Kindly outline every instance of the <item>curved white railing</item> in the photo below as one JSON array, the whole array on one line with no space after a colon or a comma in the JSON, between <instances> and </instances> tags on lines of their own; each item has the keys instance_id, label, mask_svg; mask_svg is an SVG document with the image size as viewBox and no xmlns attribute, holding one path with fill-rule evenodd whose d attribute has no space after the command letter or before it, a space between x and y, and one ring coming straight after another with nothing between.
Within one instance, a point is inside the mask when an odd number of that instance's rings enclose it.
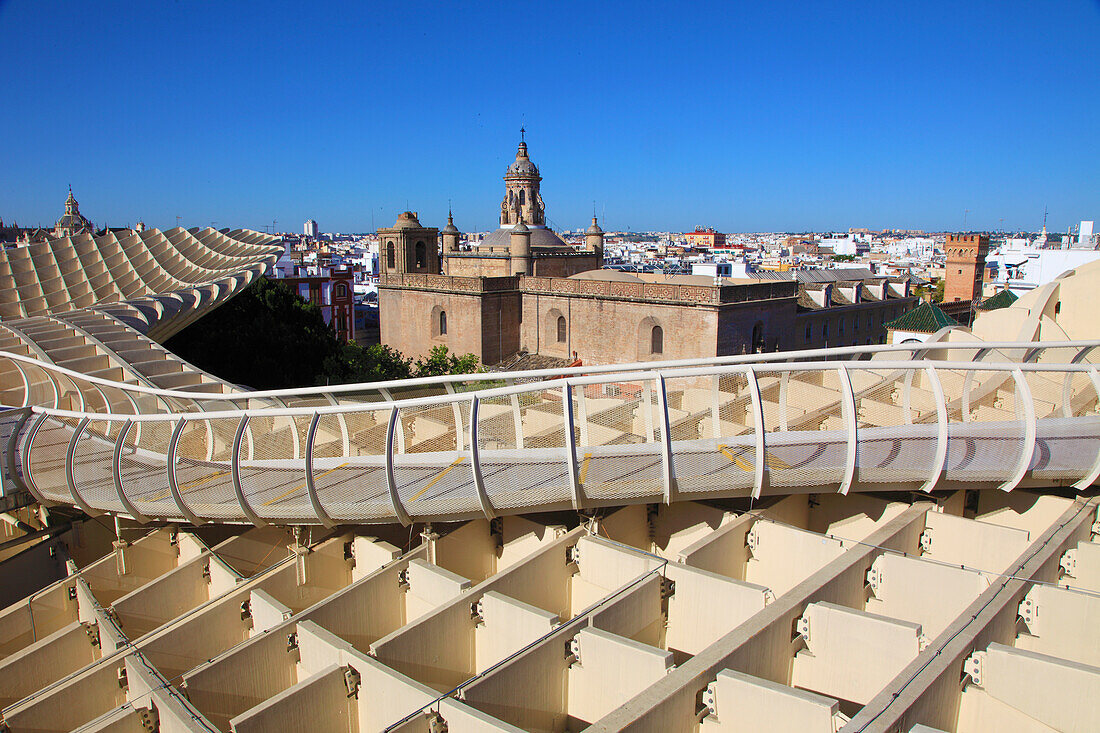
<instances>
[{"instance_id":1,"label":"curved white railing","mask_svg":"<svg viewBox=\"0 0 1100 733\"><path fill-rule=\"evenodd\" d=\"M816 491L929 490L940 487L1090 486L1100 473L1100 418L1095 415L1100 379L1090 358L1100 342L1020 343L965 342L841 349L525 373L471 375L381 384L211 395L105 382L13 355L8 359L54 406L33 405L16 416L7 452L8 469L39 501L151 520L322 524L431 521L559 509L591 510L604 506ZM121 409L92 411L77 396L86 391ZM876 357L868 361L834 360L862 354ZM950 360L927 360L932 352Z\"/></svg>"}]
</instances>

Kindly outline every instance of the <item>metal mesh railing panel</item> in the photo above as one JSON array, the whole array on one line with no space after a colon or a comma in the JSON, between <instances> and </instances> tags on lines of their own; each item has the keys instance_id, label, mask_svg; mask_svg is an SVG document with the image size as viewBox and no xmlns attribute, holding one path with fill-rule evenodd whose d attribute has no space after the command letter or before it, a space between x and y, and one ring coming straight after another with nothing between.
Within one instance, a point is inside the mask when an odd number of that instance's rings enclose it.
<instances>
[{"instance_id":1,"label":"metal mesh railing panel","mask_svg":"<svg viewBox=\"0 0 1100 733\"><path fill-rule=\"evenodd\" d=\"M69 503L73 501L68 488L66 476L66 462L68 445L78 421L66 418L46 417L34 438L28 458L31 476L36 487L49 500Z\"/></svg>"},{"instance_id":2,"label":"metal mesh railing panel","mask_svg":"<svg viewBox=\"0 0 1100 733\"><path fill-rule=\"evenodd\" d=\"M396 518L389 496L385 467L386 437L390 409L384 408L341 414L326 413L319 416L314 441L313 463L314 481L320 504L329 515L348 521L391 521Z\"/></svg>"},{"instance_id":3,"label":"metal mesh railing panel","mask_svg":"<svg viewBox=\"0 0 1100 733\"><path fill-rule=\"evenodd\" d=\"M115 442L113 436L118 429L105 420L90 420L76 445L73 457L73 478L78 491L88 504L95 508L118 512L125 512L125 508L118 498L114 477L114 461Z\"/></svg>"},{"instance_id":4,"label":"metal mesh railing panel","mask_svg":"<svg viewBox=\"0 0 1100 733\"><path fill-rule=\"evenodd\" d=\"M312 415L295 416L253 417L249 419L248 432L252 440L252 451L246 458L243 448L240 475L242 490L249 504L259 517L272 520L301 518L313 515L306 488L305 460L306 436Z\"/></svg>"},{"instance_id":5,"label":"metal mesh railing panel","mask_svg":"<svg viewBox=\"0 0 1100 733\"><path fill-rule=\"evenodd\" d=\"M756 448L746 380L742 374L734 377L714 376L666 379L666 388L669 407L678 418L671 422L672 452L677 494L683 498L738 495L747 492L754 485Z\"/></svg>"},{"instance_id":6,"label":"metal mesh railing panel","mask_svg":"<svg viewBox=\"0 0 1100 733\"><path fill-rule=\"evenodd\" d=\"M520 417L520 429L523 439L522 451L515 448L515 426L511 399L488 398L479 407L479 446L481 470L486 492L493 506L530 507L570 501L572 496L561 387L552 386L521 393L516 396ZM508 427L507 420L512 420L512 426Z\"/></svg>"},{"instance_id":7,"label":"metal mesh railing panel","mask_svg":"<svg viewBox=\"0 0 1100 733\"><path fill-rule=\"evenodd\" d=\"M170 491L167 472L167 455L171 437L175 423L164 421L134 423L126 434L120 459L121 478L124 494L139 511L148 516L176 516L180 514Z\"/></svg>"},{"instance_id":8,"label":"metal mesh railing panel","mask_svg":"<svg viewBox=\"0 0 1100 733\"><path fill-rule=\"evenodd\" d=\"M199 516L213 518L231 518L242 519L243 515L232 483L231 458L234 437L240 420L236 418L215 418L209 419L188 421L189 430L193 428L195 433L181 435L180 446L184 444L183 437L191 438L188 443L193 444L194 452L189 455L178 451L175 471L180 492L185 501ZM197 458L192 455L209 455L209 458Z\"/></svg>"},{"instance_id":9,"label":"metal mesh railing panel","mask_svg":"<svg viewBox=\"0 0 1100 733\"><path fill-rule=\"evenodd\" d=\"M577 446L578 481L586 499L602 502L618 498L631 499L662 496L666 487L663 460L663 432L664 416L660 409L656 379L611 382L587 387L585 401L588 443ZM684 410L670 408L670 415L679 418L685 415ZM587 397L589 393L606 396Z\"/></svg>"},{"instance_id":10,"label":"metal mesh railing panel","mask_svg":"<svg viewBox=\"0 0 1100 733\"><path fill-rule=\"evenodd\" d=\"M397 491L401 501L410 516L453 515L475 510L479 507L468 455L457 447L465 441L460 404L443 404L406 407L398 410L397 429L403 431L403 450L394 454L394 474Z\"/></svg>"},{"instance_id":11,"label":"metal mesh railing panel","mask_svg":"<svg viewBox=\"0 0 1100 733\"><path fill-rule=\"evenodd\" d=\"M1015 384L1010 370L990 372L973 372L968 382L966 369L936 369L944 384L946 393L959 395L959 411L950 419L947 458L944 474L945 480L976 483L1000 483L1011 477L1019 461L1024 447L1025 427ZM969 392L969 420L963 421L962 394ZM947 384L959 385L952 391L947 391Z\"/></svg>"},{"instance_id":12,"label":"metal mesh railing panel","mask_svg":"<svg viewBox=\"0 0 1100 733\"><path fill-rule=\"evenodd\" d=\"M844 475L846 463L847 431L842 414L841 397L835 372L802 371L778 368L757 370L757 377L762 397L766 445L764 461L767 487L774 489L785 489L809 485L828 486L840 483ZM783 373L787 371L786 386Z\"/></svg>"}]
</instances>

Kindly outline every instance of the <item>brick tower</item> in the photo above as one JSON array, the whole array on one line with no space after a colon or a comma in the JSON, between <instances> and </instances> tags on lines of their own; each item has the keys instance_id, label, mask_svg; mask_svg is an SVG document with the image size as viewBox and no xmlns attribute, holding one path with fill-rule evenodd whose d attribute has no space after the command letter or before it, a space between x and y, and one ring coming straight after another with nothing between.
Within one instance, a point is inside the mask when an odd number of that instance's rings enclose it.
<instances>
[{"instance_id":1,"label":"brick tower","mask_svg":"<svg viewBox=\"0 0 1100 733\"><path fill-rule=\"evenodd\" d=\"M943 303L950 303L956 301L975 301L981 297L984 268L989 248L989 239L987 235L979 234L948 234L945 245L946 257L946 279Z\"/></svg>"}]
</instances>

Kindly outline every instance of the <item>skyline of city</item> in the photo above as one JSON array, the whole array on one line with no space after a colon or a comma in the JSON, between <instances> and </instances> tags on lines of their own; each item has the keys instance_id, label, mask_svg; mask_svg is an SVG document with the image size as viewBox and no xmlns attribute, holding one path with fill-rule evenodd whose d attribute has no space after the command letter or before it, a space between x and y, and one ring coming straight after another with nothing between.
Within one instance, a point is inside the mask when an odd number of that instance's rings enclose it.
<instances>
[{"instance_id":1,"label":"skyline of city","mask_svg":"<svg viewBox=\"0 0 1100 733\"><path fill-rule=\"evenodd\" d=\"M672 14L614 6L536 11L495 6L416 17L374 6L300 12L287 6L237 6L210 11L186 5L121 11L11 0L0 4L0 21L6 28L51 26L55 51L44 55L30 34L14 34L0 58L15 73L0 81L0 91L20 108L0 122L3 137L23 142L7 152L10 170L36 173L8 178L0 189L1 217L27 225L51 222L70 182L96 224L209 225L298 230L311 217L327 231L367 231L385 225L406 208L441 226L449 204L464 232L490 230L497 182L523 124L555 202L551 227L581 229L595 210L607 230L688 230L701 223L725 231L830 231L854 227L941 230L1039 230L1046 208L1052 232L1095 217L1098 186L1087 167L1099 147L1088 121L1098 112L1096 67L1087 42L1100 28L1096 3L1075 3L1041 10L1020 3L961 8L934 3L909 11L700 7ZM56 104L38 104L45 90L78 101L79 115Z\"/></svg>"}]
</instances>

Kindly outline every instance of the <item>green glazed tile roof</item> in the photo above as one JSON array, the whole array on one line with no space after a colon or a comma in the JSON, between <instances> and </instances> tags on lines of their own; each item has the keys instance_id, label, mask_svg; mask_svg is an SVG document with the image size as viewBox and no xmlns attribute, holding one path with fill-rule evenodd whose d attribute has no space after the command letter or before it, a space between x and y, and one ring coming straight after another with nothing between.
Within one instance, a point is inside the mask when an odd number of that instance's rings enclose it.
<instances>
[{"instance_id":1,"label":"green glazed tile roof","mask_svg":"<svg viewBox=\"0 0 1100 733\"><path fill-rule=\"evenodd\" d=\"M936 305L925 302L917 307L905 313L898 318L885 324L887 329L927 333L935 333L945 326L960 325L956 321L946 314Z\"/></svg>"},{"instance_id":2,"label":"green glazed tile roof","mask_svg":"<svg viewBox=\"0 0 1100 733\"><path fill-rule=\"evenodd\" d=\"M1008 307L1018 300L1018 296L1009 290L1005 289L988 298L983 300L974 306L977 309L987 311Z\"/></svg>"}]
</instances>

